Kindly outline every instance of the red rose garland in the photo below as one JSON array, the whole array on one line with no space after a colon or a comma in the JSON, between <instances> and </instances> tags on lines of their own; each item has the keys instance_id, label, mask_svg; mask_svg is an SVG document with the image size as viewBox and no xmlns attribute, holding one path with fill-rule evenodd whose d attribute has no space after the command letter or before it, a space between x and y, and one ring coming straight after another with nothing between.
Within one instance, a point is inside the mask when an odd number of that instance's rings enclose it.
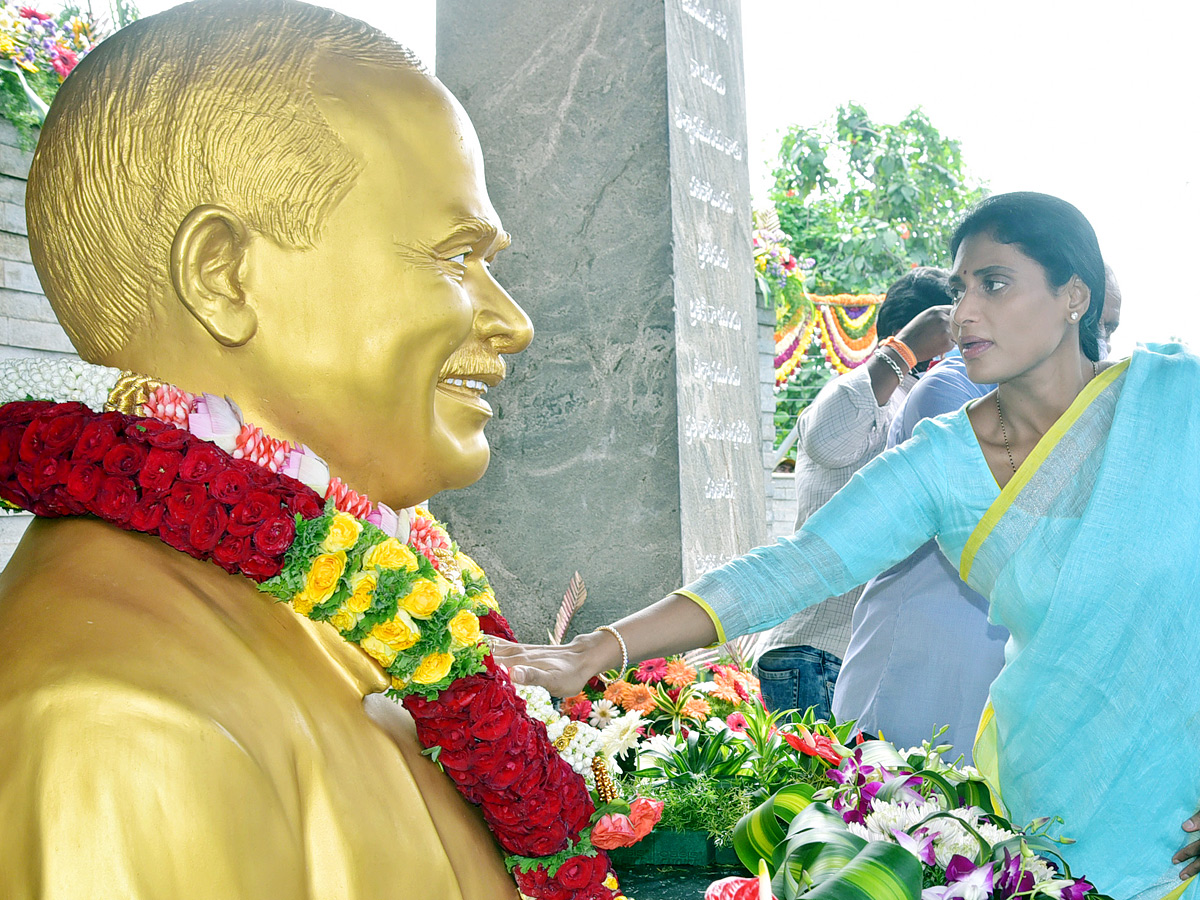
<instances>
[{"instance_id":1,"label":"red rose garland","mask_svg":"<svg viewBox=\"0 0 1200 900\"><path fill-rule=\"evenodd\" d=\"M18 401L0 406L0 499L41 516L93 515L126 530L149 534L200 560L211 560L231 574L242 574L260 585L280 574L301 522L321 517L325 512L321 497L305 484L246 459L237 459L212 444L166 422L114 412L96 413L80 402ZM484 818L505 851L519 860L508 860L523 894L549 900L613 900L620 895L606 853L593 847L587 837L595 808L583 779L572 770L550 742L544 725L528 716L506 673L486 654L482 671L453 680L432 699L414 692L402 700L416 720L418 738L425 748L440 747L437 759L465 797L482 808ZM513 640L507 621L495 611L479 616L483 632Z\"/></svg>"}]
</instances>

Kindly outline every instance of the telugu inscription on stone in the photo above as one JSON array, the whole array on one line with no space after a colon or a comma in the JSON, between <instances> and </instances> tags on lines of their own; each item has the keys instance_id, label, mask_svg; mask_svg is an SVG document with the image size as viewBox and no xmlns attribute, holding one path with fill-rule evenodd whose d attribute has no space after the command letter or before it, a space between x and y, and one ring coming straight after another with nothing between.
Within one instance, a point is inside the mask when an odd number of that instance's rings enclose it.
<instances>
[{"instance_id":1,"label":"telugu inscription on stone","mask_svg":"<svg viewBox=\"0 0 1200 900\"><path fill-rule=\"evenodd\" d=\"M670 144L677 326L676 339L680 458L681 516L685 548L685 577L693 577L766 540L757 380L744 378L742 373L758 371L756 329L744 327L745 321L756 322L749 223L749 178L745 160L745 99L741 57L740 8L734 1L668 0L668 102L672 127Z\"/></svg>"}]
</instances>

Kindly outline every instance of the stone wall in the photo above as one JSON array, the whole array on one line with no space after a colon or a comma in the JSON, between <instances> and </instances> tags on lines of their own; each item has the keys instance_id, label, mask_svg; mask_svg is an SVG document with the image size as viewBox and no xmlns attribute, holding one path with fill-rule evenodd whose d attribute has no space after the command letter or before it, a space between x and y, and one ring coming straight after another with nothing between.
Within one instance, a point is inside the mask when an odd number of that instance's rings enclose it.
<instances>
[{"instance_id":1,"label":"stone wall","mask_svg":"<svg viewBox=\"0 0 1200 900\"><path fill-rule=\"evenodd\" d=\"M795 530L795 522L798 510L798 499L793 472L775 472L768 475L771 482L771 493L773 501L769 509L771 518L768 523L769 537L773 540L792 535Z\"/></svg>"},{"instance_id":2,"label":"stone wall","mask_svg":"<svg viewBox=\"0 0 1200 900\"><path fill-rule=\"evenodd\" d=\"M31 261L25 219L25 185L33 153L23 147L19 134L9 122L0 119L0 358L19 356L74 356L72 347L43 294ZM0 514L0 566L7 562L31 517L26 514Z\"/></svg>"}]
</instances>

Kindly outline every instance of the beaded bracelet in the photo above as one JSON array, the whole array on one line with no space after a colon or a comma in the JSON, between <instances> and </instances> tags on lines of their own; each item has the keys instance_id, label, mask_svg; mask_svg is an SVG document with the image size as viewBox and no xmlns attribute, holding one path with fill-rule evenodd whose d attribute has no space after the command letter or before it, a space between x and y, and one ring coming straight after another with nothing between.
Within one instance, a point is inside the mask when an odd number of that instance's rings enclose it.
<instances>
[{"instance_id":1,"label":"beaded bracelet","mask_svg":"<svg viewBox=\"0 0 1200 900\"><path fill-rule=\"evenodd\" d=\"M621 650L622 656L621 672L623 677L624 672L628 669L629 661L628 653L626 644L624 640L617 630L612 625L603 625L594 630L610 633L618 642Z\"/></svg>"},{"instance_id":2,"label":"beaded bracelet","mask_svg":"<svg viewBox=\"0 0 1200 900\"><path fill-rule=\"evenodd\" d=\"M899 382L903 385L904 379L904 373L896 362L887 354L880 350L876 350L874 355L882 359L894 372Z\"/></svg>"},{"instance_id":3,"label":"beaded bracelet","mask_svg":"<svg viewBox=\"0 0 1200 900\"><path fill-rule=\"evenodd\" d=\"M914 353L904 342L893 336L889 336L879 343L880 348L886 347L890 347L898 353L910 372L915 368L918 362Z\"/></svg>"}]
</instances>

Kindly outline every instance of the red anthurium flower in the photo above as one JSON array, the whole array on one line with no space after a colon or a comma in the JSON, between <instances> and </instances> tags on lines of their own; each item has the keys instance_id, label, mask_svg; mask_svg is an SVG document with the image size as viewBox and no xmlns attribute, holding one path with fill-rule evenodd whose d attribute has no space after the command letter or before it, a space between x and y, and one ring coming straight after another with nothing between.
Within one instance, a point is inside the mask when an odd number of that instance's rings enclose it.
<instances>
[{"instance_id":1,"label":"red anthurium flower","mask_svg":"<svg viewBox=\"0 0 1200 900\"><path fill-rule=\"evenodd\" d=\"M842 759L835 748L832 740L825 736L809 732L805 729L801 735L786 733L782 735L785 741L795 749L807 755L818 757L836 766L840 764Z\"/></svg>"},{"instance_id":2,"label":"red anthurium flower","mask_svg":"<svg viewBox=\"0 0 1200 900\"><path fill-rule=\"evenodd\" d=\"M759 879L752 877L730 877L711 883L704 893L704 900L759 900Z\"/></svg>"}]
</instances>

